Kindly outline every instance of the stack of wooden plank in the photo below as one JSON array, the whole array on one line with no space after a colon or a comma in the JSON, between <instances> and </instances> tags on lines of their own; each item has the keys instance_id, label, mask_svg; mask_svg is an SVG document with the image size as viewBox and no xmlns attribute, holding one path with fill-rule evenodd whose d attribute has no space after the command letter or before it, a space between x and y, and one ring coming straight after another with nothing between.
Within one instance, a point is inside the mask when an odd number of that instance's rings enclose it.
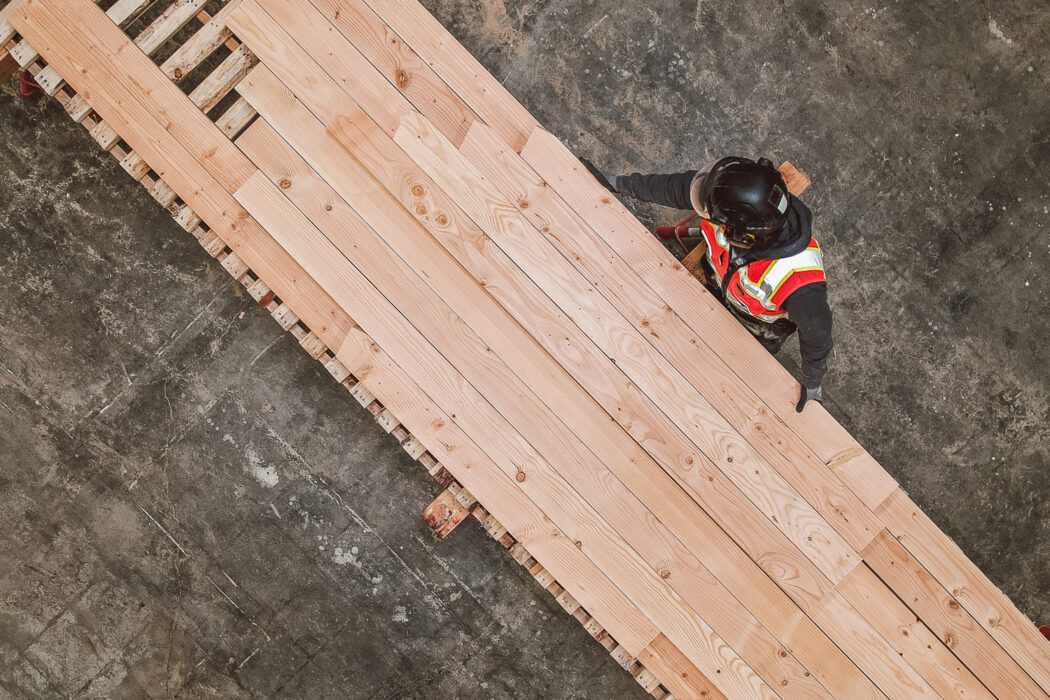
<instances>
[{"instance_id":1,"label":"stack of wooden plank","mask_svg":"<svg viewBox=\"0 0 1050 700\"><path fill-rule=\"evenodd\" d=\"M127 144L128 170L151 171L170 193L170 204L228 249L223 263L263 283L267 304L274 299L387 409L512 536L529 560L556 580L567 606L612 635L627 667L641 665L677 697L1046 697L1050 686L1050 652L1039 632L915 505L884 470L817 404L795 414L796 384L695 280L415 0L246 0L227 4L201 42L158 65L149 57L163 33L130 40L118 26L140 3L119 1L104 12L90 0L21 0L6 18L25 44L21 64L38 53L48 65L35 74L51 93L68 80L82 109L99 114L100 144ZM192 61L231 40L230 64L187 96L176 83ZM206 115L240 77L240 99L215 123ZM166 29L195 17L203 3L178 0Z\"/></svg>"}]
</instances>

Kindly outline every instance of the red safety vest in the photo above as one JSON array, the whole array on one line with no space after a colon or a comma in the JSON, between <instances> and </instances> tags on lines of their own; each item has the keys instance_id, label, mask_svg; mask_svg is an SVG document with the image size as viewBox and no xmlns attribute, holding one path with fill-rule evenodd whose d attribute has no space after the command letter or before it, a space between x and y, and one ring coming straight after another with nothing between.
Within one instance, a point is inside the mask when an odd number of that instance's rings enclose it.
<instances>
[{"instance_id":1,"label":"red safety vest","mask_svg":"<svg viewBox=\"0 0 1050 700\"><path fill-rule=\"evenodd\" d=\"M770 323L787 316L782 303L797 289L807 284L826 281L821 252L817 241L812 238L805 250L788 257L770 260L759 260L744 264L734 255L724 234L724 227L704 220L701 227L707 246L707 256L716 277L716 281L725 292L726 299L737 310L753 318ZM733 272L728 284L724 283L724 278L732 266Z\"/></svg>"}]
</instances>

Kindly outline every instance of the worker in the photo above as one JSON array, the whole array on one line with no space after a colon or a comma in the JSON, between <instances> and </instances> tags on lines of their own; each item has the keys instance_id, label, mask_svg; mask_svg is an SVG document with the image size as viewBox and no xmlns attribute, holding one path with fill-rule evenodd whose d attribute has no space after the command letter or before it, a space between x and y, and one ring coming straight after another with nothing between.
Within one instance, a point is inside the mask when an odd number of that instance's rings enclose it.
<instances>
[{"instance_id":1,"label":"worker","mask_svg":"<svg viewBox=\"0 0 1050 700\"><path fill-rule=\"evenodd\" d=\"M700 216L705 248L700 278L711 293L774 355L797 329L802 363L803 380L796 409L801 412L808 401L823 402L822 383L832 345L832 316L827 299L827 287L820 248L811 234L812 214L809 208L788 191L783 178L769 160L729 157L719 160L710 170L664 175L614 175L601 171L584 158L584 164L610 191L655 204L684 210L692 209Z\"/></svg>"}]
</instances>

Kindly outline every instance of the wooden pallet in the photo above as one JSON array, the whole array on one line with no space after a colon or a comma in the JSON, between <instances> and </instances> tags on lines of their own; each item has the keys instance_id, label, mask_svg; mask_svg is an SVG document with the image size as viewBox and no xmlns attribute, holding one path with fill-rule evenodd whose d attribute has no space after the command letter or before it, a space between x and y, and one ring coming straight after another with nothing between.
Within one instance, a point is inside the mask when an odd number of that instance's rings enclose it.
<instances>
[{"instance_id":1,"label":"wooden pallet","mask_svg":"<svg viewBox=\"0 0 1050 700\"><path fill-rule=\"evenodd\" d=\"M908 498L891 477L818 405L795 414L796 385L664 249L414 0L246 0L223 18L241 45L187 99L167 82L184 80L197 49L158 71L115 26L134 3L116 3L107 18L88 0L25 0L11 20L32 39L11 49L33 74L268 308L393 433L396 414L416 431L402 435L448 488L424 513L439 533L448 533L472 509L538 580L605 642L617 659L658 694L758 697L1048 697L1050 661L1036 629ZM199 110L220 104L235 82L239 96L212 125ZM189 12L183 0L160 15L166 32ZM207 45L234 40L213 25ZM121 134L149 153L145 160L121 143ZM35 59L35 47L55 63L56 73ZM149 50L160 33L155 29L137 44ZM72 79L83 95L62 87L60 73ZM79 19L73 30L58 19L69 14Z\"/></svg>"},{"instance_id":2,"label":"wooden pallet","mask_svg":"<svg viewBox=\"0 0 1050 700\"><path fill-rule=\"evenodd\" d=\"M641 661L629 654L604 627L593 618L492 514L460 484L432 453L348 370L280 297L232 251L135 151L122 141L117 131L102 119L4 20L18 2L12 2L0 9L0 66L11 65L11 73L25 69L44 90L60 102L74 121L81 124L173 217L277 322L354 397L385 431L445 489L421 514L436 535L443 538L465 519L473 519L519 563L649 694L658 700L674 699L672 694ZM242 0L224 0L223 9L213 17L200 8L190 17L168 11L136 37L136 43L148 54L158 49L193 18L202 26L160 66L170 80L180 82L224 46L231 52L188 96L204 112L208 112L232 91L258 60L234 38L224 21ZM237 137L252 121L257 114L242 97L212 119L229 138ZM125 2L111 17L119 25L150 0L140 0L134 5ZM667 657L653 665L666 665L668 660L684 671L692 665L669 648Z\"/></svg>"}]
</instances>

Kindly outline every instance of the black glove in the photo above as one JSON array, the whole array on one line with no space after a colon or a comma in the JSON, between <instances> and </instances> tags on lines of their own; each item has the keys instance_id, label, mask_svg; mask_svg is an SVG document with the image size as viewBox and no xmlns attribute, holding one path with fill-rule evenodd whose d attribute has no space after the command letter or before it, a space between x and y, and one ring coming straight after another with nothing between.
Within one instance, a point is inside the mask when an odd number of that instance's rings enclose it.
<instances>
[{"instance_id":1,"label":"black glove","mask_svg":"<svg viewBox=\"0 0 1050 700\"><path fill-rule=\"evenodd\" d=\"M600 170L589 160L581 157L580 160L591 174L604 186L612 193L617 194L618 192L615 185L616 175L607 173Z\"/></svg>"},{"instance_id":2,"label":"black glove","mask_svg":"<svg viewBox=\"0 0 1050 700\"><path fill-rule=\"evenodd\" d=\"M808 388L804 386L801 386L800 397L796 407L796 411L801 413L809 399L823 404L822 386L819 385L814 388Z\"/></svg>"}]
</instances>

